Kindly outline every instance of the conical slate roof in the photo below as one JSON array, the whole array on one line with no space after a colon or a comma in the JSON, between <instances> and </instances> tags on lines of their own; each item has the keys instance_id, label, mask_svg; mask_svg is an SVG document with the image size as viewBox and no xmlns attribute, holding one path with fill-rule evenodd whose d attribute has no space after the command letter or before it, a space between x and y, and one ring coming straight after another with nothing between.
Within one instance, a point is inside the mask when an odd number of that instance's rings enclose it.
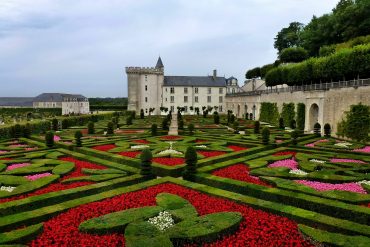
<instances>
[{"instance_id":1,"label":"conical slate roof","mask_svg":"<svg viewBox=\"0 0 370 247\"><path fill-rule=\"evenodd\" d=\"M156 64L155 68L164 68L160 55L159 57Z\"/></svg>"}]
</instances>

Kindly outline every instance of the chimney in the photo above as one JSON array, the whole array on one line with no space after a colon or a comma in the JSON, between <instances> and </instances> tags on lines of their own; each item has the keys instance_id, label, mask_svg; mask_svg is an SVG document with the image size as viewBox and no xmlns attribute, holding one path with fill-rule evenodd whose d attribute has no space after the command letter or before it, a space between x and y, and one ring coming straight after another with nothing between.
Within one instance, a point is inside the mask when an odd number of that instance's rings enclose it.
<instances>
[{"instance_id":1,"label":"chimney","mask_svg":"<svg viewBox=\"0 0 370 247\"><path fill-rule=\"evenodd\" d=\"M213 80L215 80L217 76L217 71L215 68L213 71Z\"/></svg>"}]
</instances>

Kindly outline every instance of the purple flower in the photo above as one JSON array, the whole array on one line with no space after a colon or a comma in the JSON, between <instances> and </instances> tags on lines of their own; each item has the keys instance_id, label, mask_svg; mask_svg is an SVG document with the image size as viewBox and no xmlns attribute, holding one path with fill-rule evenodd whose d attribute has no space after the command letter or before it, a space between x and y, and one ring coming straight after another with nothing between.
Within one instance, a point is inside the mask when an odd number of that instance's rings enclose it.
<instances>
[{"instance_id":1,"label":"purple flower","mask_svg":"<svg viewBox=\"0 0 370 247\"><path fill-rule=\"evenodd\" d=\"M296 180L295 182L312 188L318 191L338 190L342 191L357 192L355 193L367 194L367 191L362 188L362 186L354 182L348 183L336 184L326 183L314 181L300 180Z\"/></svg>"},{"instance_id":2,"label":"purple flower","mask_svg":"<svg viewBox=\"0 0 370 247\"><path fill-rule=\"evenodd\" d=\"M335 163L353 163L366 164L366 162L360 160L350 159L349 159L334 158L330 159L330 162Z\"/></svg>"},{"instance_id":3,"label":"purple flower","mask_svg":"<svg viewBox=\"0 0 370 247\"><path fill-rule=\"evenodd\" d=\"M294 160L294 158L290 159L286 159L277 161L269 165L268 167L272 168L273 167L286 167L292 169L298 169L298 162Z\"/></svg>"},{"instance_id":4,"label":"purple flower","mask_svg":"<svg viewBox=\"0 0 370 247\"><path fill-rule=\"evenodd\" d=\"M52 175L51 173L47 172L48 173L43 173L32 175L25 176L25 178L26 178L32 181L36 180L40 178Z\"/></svg>"}]
</instances>

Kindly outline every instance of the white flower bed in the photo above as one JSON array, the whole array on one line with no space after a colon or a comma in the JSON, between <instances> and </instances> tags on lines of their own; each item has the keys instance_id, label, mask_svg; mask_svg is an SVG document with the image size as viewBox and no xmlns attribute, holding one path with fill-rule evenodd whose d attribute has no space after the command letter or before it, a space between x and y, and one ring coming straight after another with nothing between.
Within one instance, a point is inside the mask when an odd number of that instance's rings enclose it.
<instances>
[{"instance_id":1,"label":"white flower bed","mask_svg":"<svg viewBox=\"0 0 370 247\"><path fill-rule=\"evenodd\" d=\"M293 129L287 129L284 131L289 132L293 132L295 130Z\"/></svg>"},{"instance_id":2,"label":"white flower bed","mask_svg":"<svg viewBox=\"0 0 370 247\"><path fill-rule=\"evenodd\" d=\"M171 214L170 213L166 211L161 211L158 216L148 219L148 222L156 227L161 231L164 231L169 228L173 226L175 222L174 221Z\"/></svg>"},{"instance_id":3,"label":"white flower bed","mask_svg":"<svg viewBox=\"0 0 370 247\"><path fill-rule=\"evenodd\" d=\"M198 148L207 148L207 146L205 145L198 145L194 147Z\"/></svg>"},{"instance_id":4,"label":"white flower bed","mask_svg":"<svg viewBox=\"0 0 370 247\"><path fill-rule=\"evenodd\" d=\"M368 180L363 180L358 182L356 183L360 185L364 184L370 186L370 181Z\"/></svg>"},{"instance_id":5,"label":"white flower bed","mask_svg":"<svg viewBox=\"0 0 370 247\"><path fill-rule=\"evenodd\" d=\"M0 189L2 191L12 192L16 187L8 186L1 186Z\"/></svg>"},{"instance_id":6,"label":"white flower bed","mask_svg":"<svg viewBox=\"0 0 370 247\"><path fill-rule=\"evenodd\" d=\"M300 175L304 176L308 174L308 173L305 172L299 169L293 169L295 170L290 170L289 173L291 174Z\"/></svg>"},{"instance_id":7,"label":"white flower bed","mask_svg":"<svg viewBox=\"0 0 370 247\"><path fill-rule=\"evenodd\" d=\"M134 145L136 146L131 146L131 149L140 149L149 148L149 146L147 145Z\"/></svg>"},{"instance_id":8,"label":"white flower bed","mask_svg":"<svg viewBox=\"0 0 370 247\"><path fill-rule=\"evenodd\" d=\"M353 145L352 144L347 142L340 142L333 145L336 146L346 148L349 146Z\"/></svg>"},{"instance_id":9,"label":"white flower bed","mask_svg":"<svg viewBox=\"0 0 370 247\"><path fill-rule=\"evenodd\" d=\"M182 155L182 152L177 151L172 149L169 149L162 151L157 154L159 155Z\"/></svg>"},{"instance_id":10,"label":"white flower bed","mask_svg":"<svg viewBox=\"0 0 370 247\"><path fill-rule=\"evenodd\" d=\"M323 164L327 162L323 160L314 159L311 159L310 162L318 163Z\"/></svg>"}]
</instances>

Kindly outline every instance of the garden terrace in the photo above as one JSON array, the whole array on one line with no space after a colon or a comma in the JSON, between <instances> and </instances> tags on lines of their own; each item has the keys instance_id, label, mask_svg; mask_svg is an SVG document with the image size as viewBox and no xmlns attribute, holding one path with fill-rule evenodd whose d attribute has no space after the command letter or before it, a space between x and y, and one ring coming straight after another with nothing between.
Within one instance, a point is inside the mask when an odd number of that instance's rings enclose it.
<instances>
[{"instance_id":1,"label":"garden terrace","mask_svg":"<svg viewBox=\"0 0 370 247\"><path fill-rule=\"evenodd\" d=\"M297 145L293 147L289 129L281 130L271 125L262 123L261 128L268 127L271 133L268 146L263 144L261 134L254 134L254 121L239 119L238 132L228 129L225 117L221 116L221 124L214 125L212 114L207 117L185 116L185 129L179 131L179 136L169 136L160 127L163 117L155 116L134 119L132 125L126 125L127 114L119 117L116 133L109 135L105 134L109 118L95 122L95 134L87 134L87 124L62 129L56 132L55 146L46 148L44 135L37 133L25 138L2 140L0 146L9 152L0 153L0 244L39 246L57 245L62 246L146 246L150 245L157 246L245 246L249 245L266 246L312 246L318 242L336 246L366 246L370 240L370 157L366 150L366 144L352 143L343 147L343 140L332 138L326 139L308 135L299 136ZM189 182L182 176L186 167L185 153L190 146L194 148L197 158L197 172ZM153 176L142 175L140 155L145 148L152 152L151 165ZM74 134L79 129L82 133L82 146L77 148ZM152 135L150 128L152 122L158 123L158 135ZM187 123L193 123L196 127L194 133L189 133ZM38 148L25 150L26 146L9 147L15 143Z\"/></svg>"}]
</instances>

